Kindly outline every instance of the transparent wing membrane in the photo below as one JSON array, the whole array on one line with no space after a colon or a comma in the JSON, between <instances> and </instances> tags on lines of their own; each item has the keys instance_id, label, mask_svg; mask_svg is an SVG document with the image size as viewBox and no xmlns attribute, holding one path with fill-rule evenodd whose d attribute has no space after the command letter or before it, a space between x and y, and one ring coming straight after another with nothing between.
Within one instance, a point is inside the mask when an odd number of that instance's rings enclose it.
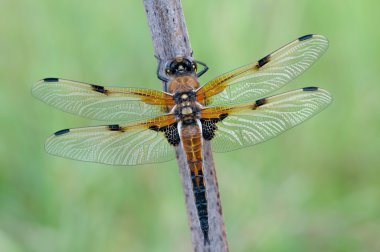
<instances>
[{"instance_id":1,"label":"transparent wing membrane","mask_svg":"<svg viewBox=\"0 0 380 252\"><path fill-rule=\"evenodd\" d=\"M174 149L165 137L166 132L171 133L177 128L171 124L175 122L174 118L167 116L163 116L156 119L133 124L101 126L82 128L68 129L59 131L47 139L45 146L47 152L51 154L68 158L84 161L95 162L114 165L136 165L169 161L175 157ZM160 130L163 126L164 130Z\"/></svg>"},{"instance_id":2,"label":"transparent wing membrane","mask_svg":"<svg viewBox=\"0 0 380 252\"><path fill-rule=\"evenodd\" d=\"M260 100L252 103L235 106L225 106L206 108L202 113L209 118L213 117L217 118L219 113L220 121L216 124L217 128L214 138L212 140L212 150L215 152L225 152L257 144L265 141L276 136L308 119L322 110L330 103L332 99L329 93L322 89L312 87L292 91Z\"/></svg>"},{"instance_id":3,"label":"transparent wing membrane","mask_svg":"<svg viewBox=\"0 0 380 252\"><path fill-rule=\"evenodd\" d=\"M287 84L287 83L301 74L306 70L327 50L328 42L326 38L320 35L306 35L292 42L263 58L257 62L237 69L213 79L198 90L197 95L199 101L204 102L206 106L212 106L230 104L251 101L263 97Z\"/></svg>"},{"instance_id":4,"label":"transparent wing membrane","mask_svg":"<svg viewBox=\"0 0 380 252\"><path fill-rule=\"evenodd\" d=\"M166 113L166 105L173 105L173 99L171 95L157 90L133 88L110 88L97 85L56 78L47 78L40 81L33 86L32 93L41 100L55 107L67 112L81 116L97 120L117 122L128 122L150 117L162 115Z\"/></svg>"}]
</instances>

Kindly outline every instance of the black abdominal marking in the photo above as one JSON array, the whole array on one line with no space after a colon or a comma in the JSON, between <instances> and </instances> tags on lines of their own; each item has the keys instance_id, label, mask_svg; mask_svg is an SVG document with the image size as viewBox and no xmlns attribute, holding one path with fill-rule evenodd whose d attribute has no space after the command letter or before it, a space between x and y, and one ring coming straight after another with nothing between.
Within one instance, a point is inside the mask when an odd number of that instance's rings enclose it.
<instances>
[{"instance_id":1,"label":"black abdominal marking","mask_svg":"<svg viewBox=\"0 0 380 252\"><path fill-rule=\"evenodd\" d=\"M206 189L204 183L204 178L203 171L199 170L197 175L193 172L191 172L191 176L195 201L196 206L200 223L200 225L204 238L204 244L210 244L209 236L208 234L209 230L208 217L207 203L206 194Z\"/></svg>"}]
</instances>

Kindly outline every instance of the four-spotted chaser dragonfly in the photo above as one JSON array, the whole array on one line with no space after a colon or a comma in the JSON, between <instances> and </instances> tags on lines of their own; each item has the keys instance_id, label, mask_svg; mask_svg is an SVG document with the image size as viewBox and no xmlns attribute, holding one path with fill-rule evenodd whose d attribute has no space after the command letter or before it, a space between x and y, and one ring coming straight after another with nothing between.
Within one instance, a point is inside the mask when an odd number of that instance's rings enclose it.
<instances>
[{"instance_id":1,"label":"four-spotted chaser dragonfly","mask_svg":"<svg viewBox=\"0 0 380 252\"><path fill-rule=\"evenodd\" d=\"M111 125L60 130L47 139L45 146L47 153L73 159L115 165L136 165L167 161L175 157L175 146L179 145L183 148L191 177L200 226L204 236L205 243L209 242L208 233L209 229L205 183L203 179L203 157L202 146L205 141L210 141L213 152L226 152L261 143L299 124L324 109L332 100L329 92L317 87L307 87L264 98L268 94L280 88L309 68L328 48L328 40L320 35L305 35L266 56L255 63L244 66L220 76L201 86L197 79L209 69L204 63L185 57L178 57L165 63L165 75L158 74L158 78L168 83L168 92L139 88L108 87L58 78L45 78L33 86L33 94L43 101L65 111L85 117L115 123ZM198 63L204 67L200 72L197 68Z\"/></svg>"}]
</instances>

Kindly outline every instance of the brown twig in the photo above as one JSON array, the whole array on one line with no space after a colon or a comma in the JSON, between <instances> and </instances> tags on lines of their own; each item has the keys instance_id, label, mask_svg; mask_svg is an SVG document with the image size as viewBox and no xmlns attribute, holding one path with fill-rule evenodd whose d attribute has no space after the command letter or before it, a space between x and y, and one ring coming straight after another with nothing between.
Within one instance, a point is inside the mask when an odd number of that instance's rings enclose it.
<instances>
[{"instance_id":1,"label":"brown twig","mask_svg":"<svg viewBox=\"0 0 380 252\"><path fill-rule=\"evenodd\" d=\"M180 175L185 196L188 217L194 251L228 251L228 246L223 218L216 173L210 143L204 140L204 174L206 183L209 221L209 232L210 244L204 245L203 235L200 226L192 190L192 184L189 170L187 166L185 155L180 145L176 148L176 152ZM180 0L144 0L144 4L149 26L151 31L152 39L156 57L164 61L173 59L175 56L180 55L190 57L192 52ZM164 83L163 90L167 90L166 83Z\"/></svg>"}]
</instances>

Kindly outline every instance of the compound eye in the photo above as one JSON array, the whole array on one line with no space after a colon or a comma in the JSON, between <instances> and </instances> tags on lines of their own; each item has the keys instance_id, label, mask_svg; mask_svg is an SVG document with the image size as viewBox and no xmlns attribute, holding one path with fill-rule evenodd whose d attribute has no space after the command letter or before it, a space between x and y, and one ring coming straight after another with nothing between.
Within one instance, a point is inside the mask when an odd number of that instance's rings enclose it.
<instances>
[{"instance_id":1,"label":"compound eye","mask_svg":"<svg viewBox=\"0 0 380 252\"><path fill-rule=\"evenodd\" d=\"M166 68L165 71L166 74L169 75L171 74L171 72L170 68Z\"/></svg>"}]
</instances>

